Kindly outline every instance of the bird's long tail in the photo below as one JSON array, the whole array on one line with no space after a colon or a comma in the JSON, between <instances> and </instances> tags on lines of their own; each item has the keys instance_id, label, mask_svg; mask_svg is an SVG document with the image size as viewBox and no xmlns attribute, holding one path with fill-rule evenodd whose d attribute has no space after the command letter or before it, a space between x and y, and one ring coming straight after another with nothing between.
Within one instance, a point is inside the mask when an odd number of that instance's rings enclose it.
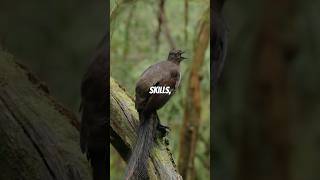
<instances>
[{"instance_id":1,"label":"bird's long tail","mask_svg":"<svg viewBox=\"0 0 320 180\"><path fill-rule=\"evenodd\" d=\"M148 167L147 161L150 153L150 151L153 146L156 129L157 121L157 115L156 113L146 114L140 112L139 115L140 123L137 134L137 139L133 150L130 157L126 171L125 180L143 180L148 179L147 167Z\"/></svg>"}]
</instances>

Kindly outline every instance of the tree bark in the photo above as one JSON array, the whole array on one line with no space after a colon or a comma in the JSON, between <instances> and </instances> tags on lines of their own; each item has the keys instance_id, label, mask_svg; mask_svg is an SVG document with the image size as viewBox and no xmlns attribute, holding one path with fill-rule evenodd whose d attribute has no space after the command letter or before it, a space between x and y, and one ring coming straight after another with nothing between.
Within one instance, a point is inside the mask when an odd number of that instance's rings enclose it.
<instances>
[{"instance_id":1,"label":"tree bark","mask_svg":"<svg viewBox=\"0 0 320 180\"><path fill-rule=\"evenodd\" d=\"M186 100L183 125L181 129L181 136L179 158L179 171L185 180L192 180L196 178L194 162L196 151L196 147L198 136L198 131L201 121L201 115L200 117L201 109L200 81L201 77L200 73L201 69L203 63L206 50L208 46L210 33L209 14L209 8L200 21L198 34L195 45L193 61L191 69L191 73L189 77L189 81Z\"/></svg>"},{"instance_id":2,"label":"tree bark","mask_svg":"<svg viewBox=\"0 0 320 180\"><path fill-rule=\"evenodd\" d=\"M188 1L190 0L184 0L184 39L186 44L188 41L188 29L189 13L189 3Z\"/></svg>"},{"instance_id":3,"label":"tree bark","mask_svg":"<svg viewBox=\"0 0 320 180\"><path fill-rule=\"evenodd\" d=\"M80 150L79 143L79 131L78 133L79 123L75 115L56 102L49 94L48 88L23 66L15 61L13 56L0 50L0 145L0 167L1 171L0 175L0 179L12 179L53 180L57 179L66 180L76 180L83 179L88 180L92 179L89 164Z\"/></svg>"},{"instance_id":4,"label":"tree bark","mask_svg":"<svg viewBox=\"0 0 320 180\"><path fill-rule=\"evenodd\" d=\"M158 28L156 32L156 50L158 50L160 43L160 35L162 31L162 27L164 28L163 30L165 37L166 38L171 49L175 49L176 48L176 44L173 38L172 37L168 24L168 21L166 17L165 8L165 0L159 0L158 5L159 9L158 10L157 16L158 20Z\"/></svg>"},{"instance_id":5,"label":"tree bark","mask_svg":"<svg viewBox=\"0 0 320 180\"><path fill-rule=\"evenodd\" d=\"M292 42L294 41L294 28L292 24L293 12L293 3L287 0L275 1L266 0L265 3L265 12L261 26L257 38L254 57L252 64L250 80L251 82L248 93L248 100L250 103L250 111L254 112L252 117L250 117L243 122L253 129L245 129L243 133L240 154L239 175L238 179L249 180L265 179L282 180L286 180L291 179L290 174L290 158L291 154L290 123L290 104L292 97L290 94L289 63L292 59L296 50L295 46ZM253 140L250 136L254 136L257 140ZM264 169L268 169L267 173Z\"/></svg>"},{"instance_id":6,"label":"tree bark","mask_svg":"<svg viewBox=\"0 0 320 180\"><path fill-rule=\"evenodd\" d=\"M118 152L122 158L126 161L129 159L129 155L134 143L137 136L135 131L138 126L138 114L135 108L133 98L129 96L121 86L112 78L110 80L110 139L112 144ZM148 172L150 179L155 180L171 180L182 179L182 177L177 173L176 166L171 153L168 147L169 143L169 140L165 138L163 139L158 138L151 152L151 156L149 159L149 165Z\"/></svg>"}]
</instances>

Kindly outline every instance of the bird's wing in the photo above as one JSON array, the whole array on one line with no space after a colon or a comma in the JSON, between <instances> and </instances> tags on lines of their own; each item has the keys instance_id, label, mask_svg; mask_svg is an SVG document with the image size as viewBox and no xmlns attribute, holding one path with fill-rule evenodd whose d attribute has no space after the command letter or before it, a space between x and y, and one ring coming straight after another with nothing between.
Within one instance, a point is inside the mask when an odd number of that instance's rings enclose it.
<instances>
[{"instance_id":1,"label":"bird's wing","mask_svg":"<svg viewBox=\"0 0 320 180\"><path fill-rule=\"evenodd\" d=\"M152 65L145 70L140 77L139 80L136 85L136 106L137 110L142 109L146 106L145 105L151 94L149 94L150 88L150 87L155 86L159 86L159 82L164 78L166 78L170 77L170 75L167 71L163 71L164 65L166 61L163 61L156 64Z\"/></svg>"},{"instance_id":2,"label":"bird's wing","mask_svg":"<svg viewBox=\"0 0 320 180\"><path fill-rule=\"evenodd\" d=\"M142 74L139 81L144 84L145 88L149 88L143 90L148 91L150 87L154 85L164 77L162 76L166 76L169 75L165 72L167 71L163 71L164 65L166 61L162 61L162 62L149 66ZM139 82L138 83L139 85Z\"/></svg>"},{"instance_id":3,"label":"bird's wing","mask_svg":"<svg viewBox=\"0 0 320 180\"><path fill-rule=\"evenodd\" d=\"M108 61L106 52L106 46L103 45L107 43L102 43L102 47L98 50L93 60L88 69L87 73L84 75L81 86L81 97L82 95L81 104L81 113L82 111L80 134L80 145L82 152L86 153L88 159L92 159L94 153L98 151L102 151L106 150L107 128L107 89L106 85L107 77L107 68Z\"/></svg>"},{"instance_id":4,"label":"bird's wing","mask_svg":"<svg viewBox=\"0 0 320 180\"><path fill-rule=\"evenodd\" d=\"M164 87L170 87L170 93L168 94L150 94L146 100L145 107L144 109L147 111L151 111L159 109L168 102L168 100L172 97L176 90L178 81L179 81L178 76L174 77L170 76L163 76L156 84L157 86Z\"/></svg>"},{"instance_id":5,"label":"bird's wing","mask_svg":"<svg viewBox=\"0 0 320 180\"><path fill-rule=\"evenodd\" d=\"M138 110L141 109L147 110L146 109L152 110L160 108L166 103L175 92L179 85L180 79L180 74L178 70L174 68L172 68L171 64L163 63L158 64L160 65L154 65L144 72L137 84L136 95L136 106ZM150 94L149 92L151 86L170 87L170 94Z\"/></svg>"}]
</instances>

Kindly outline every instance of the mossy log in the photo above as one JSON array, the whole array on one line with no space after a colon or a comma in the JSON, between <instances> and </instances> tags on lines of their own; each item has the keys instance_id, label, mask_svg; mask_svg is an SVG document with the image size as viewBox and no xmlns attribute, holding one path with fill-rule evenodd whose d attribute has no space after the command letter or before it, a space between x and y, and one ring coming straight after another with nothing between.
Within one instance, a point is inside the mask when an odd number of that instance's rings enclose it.
<instances>
[{"instance_id":1,"label":"mossy log","mask_svg":"<svg viewBox=\"0 0 320 180\"><path fill-rule=\"evenodd\" d=\"M134 142L136 137L137 137L135 129L137 129L138 123L138 114L135 108L133 98L128 95L125 91L114 79L110 78L110 136L111 142L122 158L126 161L129 157L130 151L133 147ZM150 179L155 180L173 180L182 179L182 177L177 173L176 166L171 153L168 147L169 145L169 140L166 138L157 138L157 142L153 148L149 159L149 163L148 172Z\"/></svg>"},{"instance_id":2,"label":"mossy log","mask_svg":"<svg viewBox=\"0 0 320 180\"><path fill-rule=\"evenodd\" d=\"M3 171L0 174L0 179L30 179L34 180L51 179L71 180L76 179L83 179L88 180L92 179L89 164L80 150L79 143L79 122L73 113L67 110L53 99L50 95L47 86L31 73L22 65L16 62L13 56L7 53L0 51L0 149L0 169ZM126 160L132 146L136 137L135 128L138 124L138 116L134 106L133 99L127 95L123 89L111 78L110 87L110 96L111 100L110 137L112 143L122 157ZM150 179L182 179L180 175L176 172L176 166L168 147L168 139L158 139L150 157L149 164L149 171Z\"/></svg>"},{"instance_id":3,"label":"mossy log","mask_svg":"<svg viewBox=\"0 0 320 180\"><path fill-rule=\"evenodd\" d=\"M56 102L49 94L48 88L23 66L15 61L13 56L0 50L0 167L1 171L0 175L0 179L39 180L88 180L92 179L89 165L84 155L81 153L79 145L79 133L77 129L79 127L79 123L73 113L72 113Z\"/></svg>"}]
</instances>

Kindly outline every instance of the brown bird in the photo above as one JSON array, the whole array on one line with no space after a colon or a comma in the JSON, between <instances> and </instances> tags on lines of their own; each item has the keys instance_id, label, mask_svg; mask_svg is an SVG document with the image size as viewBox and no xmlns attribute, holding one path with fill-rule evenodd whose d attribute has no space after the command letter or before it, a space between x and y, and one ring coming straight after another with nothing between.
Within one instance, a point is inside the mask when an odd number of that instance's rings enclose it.
<instances>
[{"instance_id":1,"label":"brown bird","mask_svg":"<svg viewBox=\"0 0 320 180\"><path fill-rule=\"evenodd\" d=\"M80 134L80 144L82 152L86 153L87 157L91 164L93 171L93 180L103 180L107 179L107 157L108 156L107 152L108 147L106 141L107 143L107 106L108 102L107 95L108 95L106 82L109 77L107 77L109 56L108 55L108 49L107 36L105 35L103 39L98 46L98 47L86 74L84 75L81 86L81 92L82 100L80 109L82 112L82 116Z\"/></svg>"},{"instance_id":2,"label":"brown bird","mask_svg":"<svg viewBox=\"0 0 320 180\"><path fill-rule=\"evenodd\" d=\"M136 96L135 105L139 115L140 124L138 130L138 135L136 143L131 155L126 172L126 179L148 179L147 168L147 160L154 141L155 135L157 129L164 135L167 131L168 127L161 125L158 118L156 111L165 105L175 92L180 83L180 62L187 58L181 56L184 52L180 50L170 50L167 60L152 65L143 72L136 85ZM168 90L166 93L151 93L151 88L156 87Z\"/></svg>"},{"instance_id":3,"label":"brown bird","mask_svg":"<svg viewBox=\"0 0 320 180\"><path fill-rule=\"evenodd\" d=\"M171 50L166 61L163 61L156 64L152 65L143 72L136 85L136 102L135 100L136 109L140 112L148 113L159 109L168 101L178 87L180 82L180 62L187 58L180 56L184 53L180 50ZM158 86L162 87L165 86L169 86L172 93L170 94L150 94L149 91L151 86Z\"/></svg>"}]
</instances>

